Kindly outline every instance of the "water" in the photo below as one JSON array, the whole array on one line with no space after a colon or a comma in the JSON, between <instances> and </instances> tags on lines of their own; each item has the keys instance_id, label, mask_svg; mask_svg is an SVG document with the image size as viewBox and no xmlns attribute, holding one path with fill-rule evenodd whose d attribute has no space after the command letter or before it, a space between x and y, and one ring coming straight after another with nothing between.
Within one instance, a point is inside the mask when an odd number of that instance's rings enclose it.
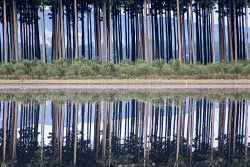
<instances>
[{"instance_id":1,"label":"water","mask_svg":"<svg viewBox=\"0 0 250 167\"><path fill-rule=\"evenodd\" d=\"M231 93L205 92L192 93L152 92L52 92L1 92L0 94L0 157L2 165L13 166L96 166L116 166L120 165L155 166L250 166L249 155L250 118L249 113L250 101L247 93L229 92Z\"/></svg>"}]
</instances>

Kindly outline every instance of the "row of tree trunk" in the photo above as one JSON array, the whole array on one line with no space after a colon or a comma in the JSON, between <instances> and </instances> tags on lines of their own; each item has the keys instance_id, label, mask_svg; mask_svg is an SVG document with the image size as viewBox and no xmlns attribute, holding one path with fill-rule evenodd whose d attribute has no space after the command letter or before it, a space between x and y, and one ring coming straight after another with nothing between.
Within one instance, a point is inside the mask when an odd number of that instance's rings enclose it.
<instances>
[{"instance_id":1,"label":"row of tree trunk","mask_svg":"<svg viewBox=\"0 0 250 167\"><path fill-rule=\"evenodd\" d=\"M102 0L90 1L69 0L47 1L42 0L38 3L31 0L3 0L0 4L0 16L2 30L0 33L0 59L2 63L13 62L37 59L46 62L50 62L54 60L65 59L73 61L80 58L91 60L95 59L99 61L117 63L128 60L134 61L141 60L147 61L162 60L166 63L172 60L178 60L184 64L192 64L198 62L204 64L220 62L228 62L241 60L248 61L248 1L219 0L219 1L182 0L170 1L159 0L121 1L106 1ZM48 46L45 31L50 28L52 29L52 38L51 55L47 55ZM45 6L51 7L49 15L45 15ZM215 18L215 7L218 11L218 18ZM218 27L215 26L215 20L218 20ZM215 34L218 34L219 40L217 40Z\"/></svg>"}]
</instances>

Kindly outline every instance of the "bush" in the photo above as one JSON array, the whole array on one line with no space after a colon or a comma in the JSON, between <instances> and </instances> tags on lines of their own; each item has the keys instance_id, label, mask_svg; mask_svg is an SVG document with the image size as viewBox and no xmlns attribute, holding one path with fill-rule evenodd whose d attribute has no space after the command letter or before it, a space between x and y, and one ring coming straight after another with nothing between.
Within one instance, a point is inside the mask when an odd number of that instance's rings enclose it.
<instances>
[{"instance_id":1,"label":"bush","mask_svg":"<svg viewBox=\"0 0 250 167\"><path fill-rule=\"evenodd\" d=\"M41 79L43 75L44 76L47 76L47 66L45 64L38 62L36 66L32 68L32 69L31 73L33 78L37 78Z\"/></svg>"},{"instance_id":2,"label":"bush","mask_svg":"<svg viewBox=\"0 0 250 167\"><path fill-rule=\"evenodd\" d=\"M60 60L52 62L52 64L45 64L35 60L33 61L24 61L10 64L10 63L0 65L0 74L1 78L29 79L32 78L36 79L47 78L65 79L82 78L89 78L93 79L104 78L102 79L109 78L125 79L134 78L163 78L204 79L227 79L250 78L250 64L246 63L238 62L237 63L233 62L228 64L223 63L213 64L209 64L206 66L198 64L188 65L181 65L179 61L173 61L171 60L168 64L164 64L163 61L159 60L151 63L147 63L143 61L131 62L126 61L119 64L110 64L112 63L102 64L97 61L87 61L82 59L72 62L64 60Z\"/></svg>"},{"instance_id":3,"label":"bush","mask_svg":"<svg viewBox=\"0 0 250 167\"><path fill-rule=\"evenodd\" d=\"M242 73L244 75L249 75L250 73L250 64L245 64L247 65L243 66Z\"/></svg>"},{"instance_id":4,"label":"bush","mask_svg":"<svg viewBox=\"0 0 250 167\"><path fill-rule=\"evenodd\" d=\"M67 60L58 60L60 61L56 61L52 64L51 65L48 72L49 73L53 74L50 76L55 76L60 78L64 78L66 75L66 71L67 71L69 66L68 65L66 61Z\"/></svg>"},{"instance_id":5,"label":"bush","mask_svg":"<svg viewBox=\"0 0 250 167\"><path fill-rule=\"evenodd\" d=\"M81 66L81 62L79 61L74 62L71 66L70 64L67 71L66 69L66 74L64 74L68 77L75 77L79 76Z\"/></svg>"},{"instance_id":6,"label":"bush","mask_svg":"<svg viewBox=\"0 0 250 167\"><path fill-rule=\"evenodd\" d=\"M0 72L4 75L13 75L15 71L15 70L12 64L8 63L7 64L3 64L2 67L2 71Z\"/></svg>"},{"instance_id":7,"label":"bush","mask_svg":"<svg viewBox=\"0 0 250 167\"><path fill-rule=\"evenodd\" d=\"M241 63L231 63L227 65L228 69L228 73L233 74L238 74L242 73L243 68L243 64Z\"/></svg>"},{"instance_id":8,"label":"bush","mask_svg":"<svg viewBox=\"0 0 250 167\"><path fill-rule=\"evenodd\" d=\"M90 67L85 64L81 66L79 70L81 76L89 76L87 77L92 76L94 75L94 73L91 67Z\"/></svg>"},{"instance_id":9,"label":"bush","mask_svg":"<svg viewBox=\"0 0 250 167\"><path fill-rule=\"evenodd\" d=\"M174 75L175 73L175 71L171 68L172 67L168 65L164 65L162 70L159 74L163 76L165 76Z\"/></svg>"},{"instance_id":10,"label":"bush","mask_svg":"<svg viewBox=\"0 0 250 167\"><path fill-rule=\"evenodd\" d=\"M23 64L25 63L17 63L14 65L15 75L18 76L27 75L27 69L25 65Z\"/></svg>"},{"instance_id":11,"label":"bush","mask_svg":"<svg viewBox=\"0 0 250 167\"><path fill-rule=\"evenodd\" d=\"M117 71L117 69L115 65L116 64L108 63L106 64L104 64L104 69L107 75L112 75L113 74L114 76Z\"/></svg>"}]
</instances>

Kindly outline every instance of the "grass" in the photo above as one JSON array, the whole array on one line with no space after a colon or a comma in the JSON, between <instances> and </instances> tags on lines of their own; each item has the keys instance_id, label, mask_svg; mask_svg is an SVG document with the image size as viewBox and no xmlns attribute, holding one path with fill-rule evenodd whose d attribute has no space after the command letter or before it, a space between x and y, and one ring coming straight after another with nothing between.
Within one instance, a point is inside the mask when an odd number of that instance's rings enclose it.
<instances>
[{"instance_id":1,"label":"grass","mask_svg":"<svg viewBox=\"0 0 250 167\"><path fill-rule=\"evenodd\" d=\"M123 62L120 64L110 64L112 63L103 64L97 61L87 61L82 59L75 61L72 65L71 61L61 60L55 61L51 64L45 64L38 61L24 61L16 63L8 64L0 64L0 75L1 79L250 79L250 64L242 62L234 62L227 64L223 63L203 65L199 64L189 65L182 65L177 61L171 61L167 64L164 64L163 61L158 61L147 63L142 61L132 62Z\"/></svg>"}]
</instances>

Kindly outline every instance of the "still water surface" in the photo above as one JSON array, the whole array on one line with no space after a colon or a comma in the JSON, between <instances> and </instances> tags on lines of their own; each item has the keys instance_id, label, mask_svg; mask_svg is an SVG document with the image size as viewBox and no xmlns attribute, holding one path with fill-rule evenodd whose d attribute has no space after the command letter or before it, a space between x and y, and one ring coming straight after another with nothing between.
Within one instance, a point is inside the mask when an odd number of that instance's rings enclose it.
<instances>
[{"instance_id":1,"label":"still water surface","mask_svg":"<svg viewBox=\"0 0 250 167\"><path fill-rule=\"evenodd\" d=\"M116 166L120 165L153 166L250 166L250 160L249 138L250 134L250 117L249 113L250 101L247 95L234 94L219 96L204 93L197 95L183 94L179 95L167 93L163 95L155 94L151 97L150 93L137 95L128 93L123 96L108 93L103 96L98 93L70 93L58 92L54 94L38 93L5 93L0 94L0 150L1 164L9 166L89 166Z\"/></svg>"}]
</instances>

